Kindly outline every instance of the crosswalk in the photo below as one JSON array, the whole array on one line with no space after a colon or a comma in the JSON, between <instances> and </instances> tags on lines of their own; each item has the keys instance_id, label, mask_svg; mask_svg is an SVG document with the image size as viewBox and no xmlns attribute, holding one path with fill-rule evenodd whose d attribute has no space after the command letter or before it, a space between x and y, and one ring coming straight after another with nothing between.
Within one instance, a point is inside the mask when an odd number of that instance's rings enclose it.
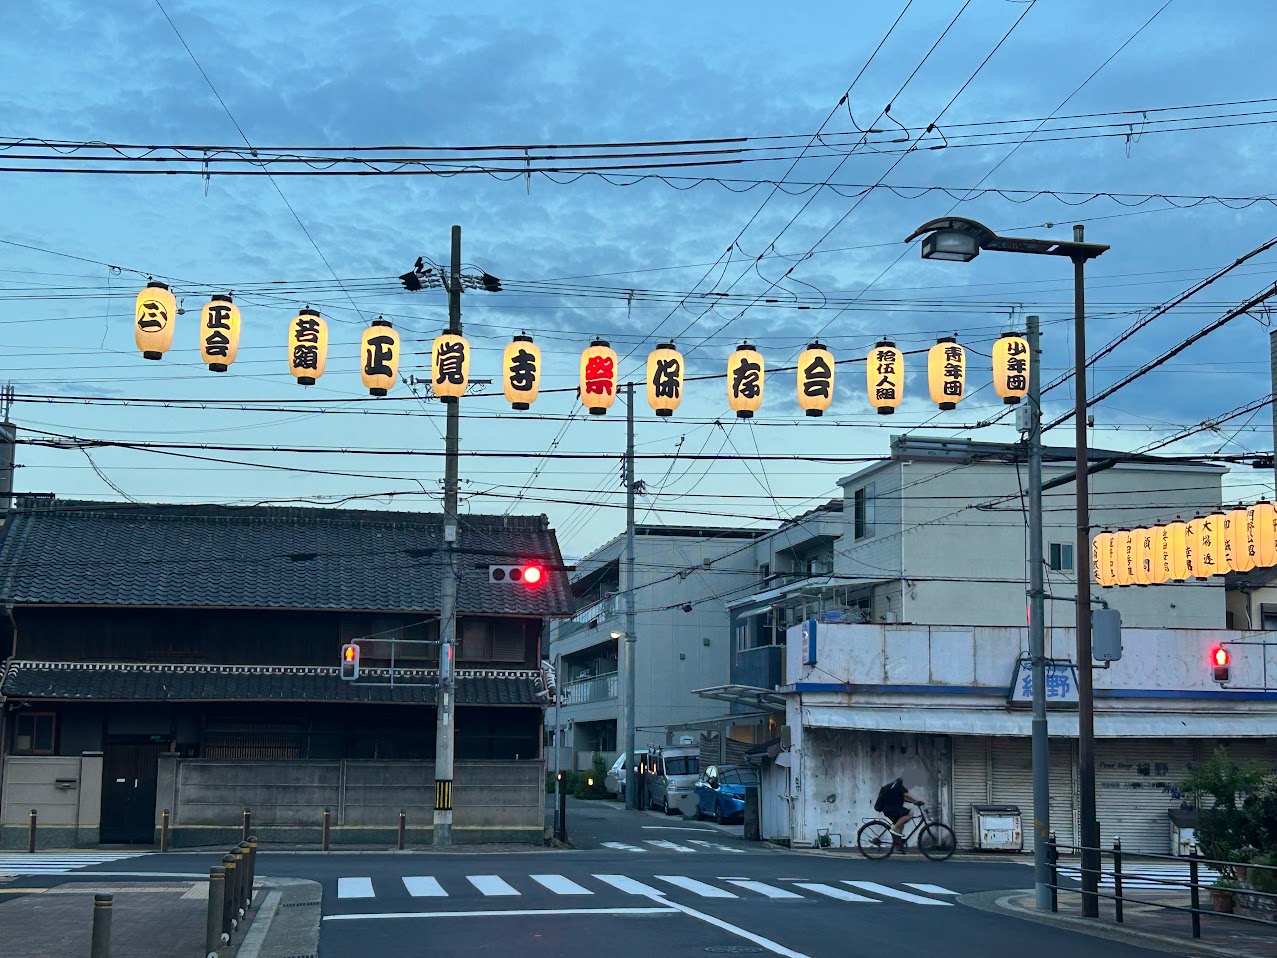
<instances>
[{"instance_id":1,"label":"crosswalk","mask_svg":"<svg viewBox=\"0 0 1277 958\"><path fill-rule=\"evenodd\" d=\"M680 853L709 852L741 854L747 853L744 849L704 840L686 840L682 843L666 840L644 840L642 844L650 846L655 850ZM616 850L637 853L643 853L651 850L640 846L618 841L602 842L600 846Z\"/></svg>"},{"instance_id":2,"label":"crosswalk","mask_svg":"<svg viewBox=\"0 0 1277 958\"><path fill-rule=\"evenodd\" d=\"M106 852L59 852L26 854L22 853L0 854L0 875L20 875L65 874L93 865L106 863L137 856L145 853L139 852L110 853Z\"/></svg>"},{"instance_id":3,"label":"crosswalk","mask_svg":"<svg viewBox=\"0 0 1277 958\"><path fill-rule=\"evenodd\" d=\"M744 877L696 878L671 873L639 877L600 873L571 877L560 874L535 874L512 876L481 874L449 877L429 876L405 876L387 879L358 876L337 878L337 899L356 900L407 895L412 898L513 898L542 895L581 897L618 891L626 895L656 898L682 894L702 899L780 901L832 899L849 903L901 903L920 906L950 906L959 892L930 883L903 883L899 886L865 880L845 880L829 883L788 879L758 880Z\"/></svg>"},{"instance_id":4,"label":"crosswalk","mask_svg":"<svg viewBox=\"0 0 1277 958\"><path fill-rule=\"evenodd\" d=\"M1186 863L1169 863L1160 865L1144 863L1124 862L1122 873L1123 889L1163 889L1175 891L1178 883L1187 887L1190 877L1190 866ZM1099 885L1101 889L1113 889L1116 885L1111 863L1105 863L1101 871ZM1219 876L1218 872L1202 864L1198 869L1198 885L1203 886L1212 884ZM1058 872L1060 877L1069 879L1080 884L1082 875L1079 867L1059 867Z\"/></svg>"}]
</instances>

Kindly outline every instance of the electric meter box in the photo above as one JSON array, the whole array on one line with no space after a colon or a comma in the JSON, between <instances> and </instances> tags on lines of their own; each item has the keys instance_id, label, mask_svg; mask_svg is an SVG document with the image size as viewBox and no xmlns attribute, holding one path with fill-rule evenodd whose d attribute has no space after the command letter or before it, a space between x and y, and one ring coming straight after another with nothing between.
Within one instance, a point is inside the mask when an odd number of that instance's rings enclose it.
<instances>
[{"instance_id":1,"label":"electric meter box","mask_svg":"<svg viewBox=\"0 0 1277 958\"><path fill-rule=\"evenodd\" d=\"M984 851L1023 851L1023 833L1021 809L1016 805L976 805L972 804L972 823L976 849Z\"/></svg>"}]
</instances>

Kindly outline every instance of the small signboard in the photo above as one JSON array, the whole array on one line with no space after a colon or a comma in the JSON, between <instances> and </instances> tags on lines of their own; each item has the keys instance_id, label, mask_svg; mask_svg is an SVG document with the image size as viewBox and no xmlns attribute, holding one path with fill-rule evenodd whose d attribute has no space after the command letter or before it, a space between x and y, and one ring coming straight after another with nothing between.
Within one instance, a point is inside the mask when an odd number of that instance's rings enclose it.
<instances>
[{"instance_id":1,"label":"small signboard","mask_svg":"<svg viewBox=\"0 0 1277 958\"><path fill-rule=\"evenodd\" d=\"M1070 660L1048 660L1045 667L1045 695L1047 707L1076 706L1078 702L1076 666ZM1031 663L1028 659L1021 658L1017 660L1007 699L1011 705L1031 705L1033 693L1033 673Z\"/></svg>"}]
</instances>

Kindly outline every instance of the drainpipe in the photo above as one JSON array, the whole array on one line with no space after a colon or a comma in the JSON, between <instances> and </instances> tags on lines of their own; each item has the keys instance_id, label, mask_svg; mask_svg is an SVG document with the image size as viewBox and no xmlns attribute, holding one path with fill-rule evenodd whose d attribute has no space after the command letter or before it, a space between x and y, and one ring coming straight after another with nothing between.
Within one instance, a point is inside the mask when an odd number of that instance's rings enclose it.
<instances>
[{"instance_id":1,"label":"drainpipe","mask_svg":"<svg viewBox=\"0 0 1277 958\"><path fill-rule=\"evenodd\" d=\"M1244 607L1246 622L1246 627L1248 631L1253 631L1252 604L1252 592L1248 589L1239 589L1238 593L1244 597L1245 603Z\"/></svg>"}]
</instances>

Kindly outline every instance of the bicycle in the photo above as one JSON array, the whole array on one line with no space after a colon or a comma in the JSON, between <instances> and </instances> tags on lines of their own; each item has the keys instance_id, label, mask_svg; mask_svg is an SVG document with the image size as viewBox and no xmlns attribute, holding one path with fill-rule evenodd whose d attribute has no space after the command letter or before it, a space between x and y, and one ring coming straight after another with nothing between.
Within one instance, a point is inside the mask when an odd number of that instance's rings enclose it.
<instances>
[{"instance_id":1,"label":"bicycle","mask_svg":"<svg viewBox=\"0 0 1277 958\"><path fill-rule=\"evenodd\" d=\"M918 847L924 856L933 861L947 860L956 850L956 838L951 828L942 822L930 820L926 816L924 803L918 802L919 815L901 838L903 848L914 834L918 834ZM866 822L857 832L857 845L862 855L871 859L884 859L890 856L895 848L891 823L882 818Z\"/></svg>"}]
</instances>

